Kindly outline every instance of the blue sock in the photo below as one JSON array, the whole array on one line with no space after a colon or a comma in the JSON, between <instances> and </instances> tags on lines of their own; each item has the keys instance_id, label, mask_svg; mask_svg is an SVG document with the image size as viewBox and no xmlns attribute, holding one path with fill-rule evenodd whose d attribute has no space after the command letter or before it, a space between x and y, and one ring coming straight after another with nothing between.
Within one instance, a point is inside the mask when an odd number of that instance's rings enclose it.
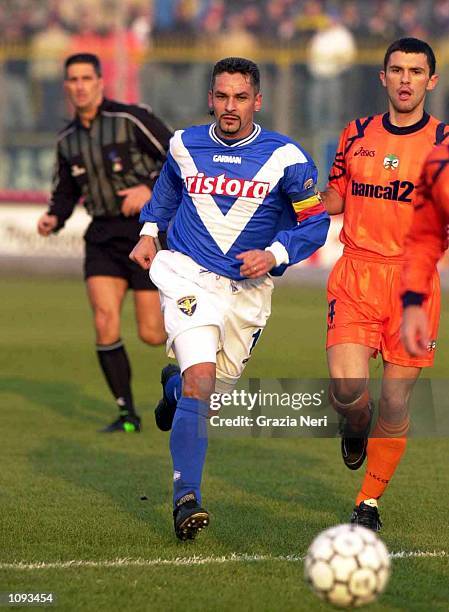
<instances>
[{"instance_id":1,"label":"blue sock","mask_svg":"<svg viewBox=\"0 0 449 612\"><path fill-rule=\"evenodd\" d=\"M166 384L164 388L165 395L170 405L176 406L177 401L181 398L182 392L182 379L181 374L175 374L170 377Z\"/></svg>"},{"instance_id":2,"label":"blue sock","mask_svg":"<svg viewBox=\"0 0 449 612\"><path fill-rule=\"evenodd\" d=\"M200 487L203 468L205 460L208 442L207 435L207 417L209 406L207 402L192 398L182 396L178 401L177 407L172 427L170 439L170 449L173 461L174 477L174 490L173 494L174 506L178 499L187 493L193 491L199 503L201 503Z\"/></svg>"}]
</instances>

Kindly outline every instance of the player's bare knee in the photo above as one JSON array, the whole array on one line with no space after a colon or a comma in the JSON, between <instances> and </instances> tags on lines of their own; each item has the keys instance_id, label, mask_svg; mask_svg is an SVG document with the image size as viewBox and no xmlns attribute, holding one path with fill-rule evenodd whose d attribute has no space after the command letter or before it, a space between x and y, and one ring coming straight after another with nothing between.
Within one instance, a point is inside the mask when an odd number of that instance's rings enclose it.
<instances>
[{"instance_id":1,"label":"player's bare knee","mask_svg":"<svg viewBox=\"0 0 449 612\"><path fill-rule=\"evenodd\" d=\"M94 320L97 338L100 342L105 343L116 340L120 333L120 319L118 314L112 311L99 308L95 310L94 316Z\"/></svg>"},{"instance_id":2,"label":"player's bare knee","mask_svg":"<svg viewBox=\"0 0 449 612\"><path fill-rule=\"evenodd\" d=\"M340 378L338 379L333 379L330 388L330 395L331 401L344 405L353 404L363 397L367 389L367 380L364 378Z\"/></svg>"},{"instance_id":3,"label":"player's bare knee","mask_svg":"<svg viewBox=\"0 0 449 612\"><path fill-rule=\"evenodd\" d=\"M209 401L211 395L214 391L215 387L215 364L209 363L205 363L203 364L196 364L186 369L183 374L183 396L196 398L205 401Z\"/></svg>"},{"instance_id":4,"label":"player's bare knee","mask_svg":"<svg viewBox=\"0 0 449 612\"><path fill-rule=\"evenodd\" d=\"M163 344L166 342L167 336L164 329L159 329L148 327L139 327L138 333L140 340L149 345L154 346L158 346Z\"/></svg>"},{"instance_id":5,"label":"player's bare knee","mask_svg":"<svg viewBox=\"0 0 449 612\"><path fill-rule=\"evenodd\" d=\"M408 420L409 414L408 404L405 398L397 396L395 397L387 397L383 396L380 401L379 406L379 411L383 421L394 424L398 424Z\"/></svg>"}]
</instances>

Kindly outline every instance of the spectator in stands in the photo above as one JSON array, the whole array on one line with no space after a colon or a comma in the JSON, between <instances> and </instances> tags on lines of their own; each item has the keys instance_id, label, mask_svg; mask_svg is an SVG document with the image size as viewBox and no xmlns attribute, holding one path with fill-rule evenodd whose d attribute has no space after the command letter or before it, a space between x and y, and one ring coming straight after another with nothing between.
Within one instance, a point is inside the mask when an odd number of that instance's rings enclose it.
<instances>
[{"instance_id":1,"label":"spectator in stands","mask_svg":"<svg viewBox=\"0 0 449 612\"><path fill-rule=\"evenodd\" d=\"M245 21L242 13L234 13L228 17L224 31L218 36L215 44L216 54L225 56L230 48L235 56L245 57L253 57L258 48L258 38L245 28Z\"/></svg>"},{"instance_id":2,"label":"spectator in stands","mask_svg":"<svg viewBox=\"0 0 449 612\"><path fill-rule=\"evenodd\" d=\"M395 6L390 0L377 0L377 2L370 2L371 14L368 20L368 33L371 38L377 40L377 42L388 40L392 40L398 37L397 22L398 14Z\"/></svg>"},{"instance_id":3,"label":"spectator in stands","mask_svg":"<svg viewBox=\"0 0 449 612\"><path fill-rule=\"evenodd\" d=\"M406 36L413 37L420 39L425 39L429 36L427 30L423 24L422 16L419 11L418 6L415 2L408 1L401 3L401 9L398 18L398 34L401 38Z\"/></svg>"},{"instance_id":4,"label":"spectator in stands","mask_svg":"<svg viewBox=\"0 0 449 612\"><path fill-rule=\"evenodd\" d=\"M70 40L67 30L63 28L57 14L53 13L49 16L48 25L45 29L40 30L31 38L30 53L30 71L36 93L37 129L44 131L54 131L55 118L62 118L64 114L64 101L60 94L62 85L60 70L61 60L66 55Z\"/></svg>"},{"instance_id":5,"label":"spectator in stands","mask_svg":"<svg viewBox=\"0 0 449 612\"><path fill-rule=\"evenodd\" d=\"M431 3L426 0L373 0L369 2L361 0L183 0L126 0L120 9L126 21L137 12L152 13L152 29L158 38L168 38L181 30L202 36L205 23L211 30L237 12L243 14L246 29L257 36L266 32L274 38L302 39L313 34L324 27L327 13L337 7L342 12L342 21L356 36L363 36L369 32L373 43L394 37L398 32L398 27L409 34L420 26L438 36L444 36L449 28L449 0L437 0ZM80 16L89 8L93 23L102 23L114 16L111 0L78 0L76 4L57 0L21 0L16 2L2 2L0 8L6 19L0 18L0 32L6 31L11 23L21 22L25 14L32 30L41 30L52 15L57 15L62 26L70 31L77 29Z\"/></svg>"},{"instance_id":6,"label":"spectator in stands","mask_svg":"<svg viewBox=\"0 0 449 612\"><path fill-rule=\"evenodd\" d=\"M30 94L28 72L29 68L27 54L24 50L28 45L30 32L27 32L26 25L18 20L12 20L5 29L2 42L11 50L4 64L4 74L5 78L4 95L5 105L3 114L4 124L7 130L29 130L33 128L34 124L33 110L30 102L31 98Z\"/></svg>"},{"instance_id":7,"label":"spectator in stands","mask_svg":"<svg viewBox=\"0 0 449 612\"><path fill-rule=\"evenodd\" d=\"M78 30L72 37L69 52L73 54L85 52L86 50L98 56L102 62L105 87L105 96L110 97L118 97L127 103L136 103L140 98L138 72L142 54L144 50L134 32L130 30L117 28L112 17L100 19L94 15L92 8L86 7L81 15Z\"/></svg>"},{"instance_id":8,"label":"spectator in stands","mask_svg":"<svg viewBox=\"0 0 449 612\"><path fill-rule=\"evenodd\" d=\"M431 29L435 36L442 37L446 36L449 32L449 0L437 0L432 3L431 24L432 22Z\"/></svg>"},{"instance_id":9,"label":"spectator in stands","mask_svg":"<svg viewBox=\"0 0 449 612\"><path fill-rule=\"evenodd\" d=\"M174 24L174 18L175 8L178 0L154 0L153 2L155 34L170 32L173 28Z\"/></svg>"},{"instance_id":10,"label":"spectator in stands","mask_svg":"<svg viewBox=\"0 0 449 612\"><path fill-rule=\"evenodd\" d=\"M171 33L173 33L178 43L191 44L195 42L198 34L198 30L196 21L197 15L196 5L188 0L178 0L174 13L174 19Z\"/></svg>"},{"instance_id":11,"label":"spectator in stands","mask_svg":"<svg viewBox=\"0 0 449 612\"><path fill-rule=\"evenodd\" d=\"M284 8L283 0L267 0L264 12L265 17L261 26L260 34L266 40L279 38L279 28L286 14Z\"/></svg>"},{"instance_id":12,"label":"spectator in stands","mask_svg":"<svg viewBox=\"0 0 449 612\"><path fill-rule=\"evenodd\" d=\"M356 53L356 47L354 38L350 31L341 23L340 15L336 12L331 12L328 17L329 21L327 27L317 33L312 37L308 50L308 68L311 77L309 87L309 116L312 130L320 129L335 129L342 123L343 107L343 75L350 68L354 61Z\"/></svg>"},{"instance_id":13,"label":"spectator in stands","mask_svg":"<svg viewBox=\"0 0 449 612\"><path fill-rule=\"evenodd\" d=\"M345 2L341 10L341 19L342 23L347 29L351 31L354 36L365 36L367 32L367 29L361 14L359 3L354 0Z\"/></svg>"},{"instance_id":14,"label":"spectator in stands","mask_svg":"<svg viewBox=\"0 0 449 612\"><path fill-rule=\"evenodd\" d=\"M242 22L243 27L251 34L254 36L260 35L262 28L262 24L265 18L263 14L263 10L258 3L254 2L250 2L241 12Z\"/></svg>"},{"instance_id":15,"label":"spectator in stands","mask_svg":"<svg viewBox=\"0 0 449 612\"><path fill-rule=\"evenodd\" d=\"M222 31L224 24L224 20L226 8L224 0L211 0L200 16L200 28L203 35L203 40L212 43L215 36Z\"/></svg>"},{"instance_id":16,"label":"spectator in stands","mask_svg":"<svg viewBox=\"0 0 449 612\"><path fill-rule=\"evenodd\" d=\"M193 43L205 46L204 53L211 52L218 41L237 40L243 54L252 54L255 47L289 46L304 50L313 36L327 28L328 12L335 6L341 7L341 23L363 49L376 48L404 33L425 36L425 30L439 37L443 55L449 26L449 0L373 0L369 2L362 0L124 0L119 5L113 0L79 0L75 3L58 0L21 0L6 2L0 1L0 28L6 48L6 58L3 62L4 86L0 92L3 113L1 120L5 127L25 131L35 128L33 114L37 114L38 128L47 132L51 126L48 119L61 114L61 98L53 93L58 88L54 60L44 57L49 47L55 50L54 58L62 53L65 37L70 36L72 42L65 52L91 51L101 56L107 80L107 94L131 102L142 99L149 102L173 123L199 121L205 108L198 94L207 78L205 63L184 56L172 44L188 47ZM325 83L328 90L342 81L351 94L351 106L361 116L371 113L380 103L381 91L375 86L377 70L371 60L333 80L327 76ZM291 70L294 94L304 101L304 115L296 126L301 131L309 125L308 109L318 108L307 99L320 95L317 78L311 76L303 60L292 61ZM275 54L263 66L265 80L272 83L270 90L274 92L279 81L279 56ZM147 61L149 45L158 52L158 45L168 45L173 55L172 62ZM445 92L442 86L434 102L442 110ZM362 77L365 84L363 94L357 84ZM272 107L268 99L264 107L269 116ZM173 97L173 82L177 83L177 95Z\"/></svg>"},{"instance_id":17,"label":"spectator in stands","mask_svg":"<svg viewBox=\"0 0 449 612\"><path fill-rule=\"evenodd\" d=\"M136 7L129 15L127 20L129 25L129 29L133 34L143 50L147 50L151 44L151 38L153 26L153 16L150 4L146 6Z\"/></svg>"},{"instance_id":18,"label":"spectator in stands","mask_svg":"<svg viewBox=\"0 0 449 612\"><path fill-rule=\"evenodd\" d=\"M324 5L321 0L306 0L302 11L297 13L296 20L296 30L303 36L310 37L319 31L330 28L330 23L335 17L337 13L335 9L330 14L326 13Z\"/></svg>"}]
</instances>

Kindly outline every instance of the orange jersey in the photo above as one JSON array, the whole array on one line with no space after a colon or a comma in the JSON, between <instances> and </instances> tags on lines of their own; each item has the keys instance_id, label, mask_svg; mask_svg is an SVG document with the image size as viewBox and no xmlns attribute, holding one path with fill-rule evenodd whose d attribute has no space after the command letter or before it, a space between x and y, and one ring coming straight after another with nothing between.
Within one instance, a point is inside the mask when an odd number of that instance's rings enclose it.
<instances>
[{"instance_id":1,"label":"orange jersey","mask_svg":"<svg viewBox=\"0 0 449 612\"><path fill-rule=\"evenodd\" d=\"M389 113L355 120L349 123L342 133L333 165L330 173L328 186L336 190L345 201L343 226L340 236L347 254L355 254L368 259L393 260L397 261L403 259L405 238L411 226L417 193L417 186L424 160L435 145L441 143L449 134L449 127L426 113L418 124L400 129L390 124Z\"/></svg>"},{"instance_id":2,"label":"orange jersey","mask_svg":"<svg viewBox=\"0 0 449 612\"><path fill-rule=\"evenodd\" d=\"M447 225L449 221L449 145L441 145L433 149L425 162L421 178L412 226L405 242L405 255L406 263L404 267L402 284L403 290L428 295L431 287L430 281L434 272L436 264L447 247Z\"/></svg>"}]
</instances>

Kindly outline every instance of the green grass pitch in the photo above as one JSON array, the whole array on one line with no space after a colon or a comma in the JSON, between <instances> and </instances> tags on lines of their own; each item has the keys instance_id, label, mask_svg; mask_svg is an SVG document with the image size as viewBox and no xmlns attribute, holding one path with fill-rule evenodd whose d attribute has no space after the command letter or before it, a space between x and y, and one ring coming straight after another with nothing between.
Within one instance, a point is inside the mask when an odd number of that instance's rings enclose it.
<instances>
[{"instance_id":1,"label":"green grass pitch","mask_svg":"<svg viewBox=\"0 0 449 612\"><path fill-rule=\"evenodd\" d=\"M318 531L347 520L362 473L351 473L341 464L338 439L213 439L210 444L203 486L204 502L211 514L211 526L192 543L177 543L171 528L171 467L167 445L168 437L153 425L152 409L160 394L159 371L166 360L163 348L150 349L136 340L131 300L125 305L123 334L132 360L135 395L145 425L141 435L100 436L95 431L114 416L115 410L99 371L94 350L91 318L82 281L33 278L1 278L0 283L1 300L0 433L0 592L55 592L57 610L177 611L308 611L329 609L309 591L303 580L301 557ZM411 440L406 455L380 507L385 526L381 536L392 553L449 551L448 509L449 505L448 438ZM326 307L324 289L278 287L275 292L272 317L246 371L246 377L326 377L324 345ZM448 610L449 579L448 556L394 558L392 577L385 595L368 610L414 611ZM432 376L447 377L449 350L449 302L445 295L437 361ZM127 559L120 566L112 563L118 559ZM29 565L19 569L19 561Z\"/></svg>"}]
</instances>

